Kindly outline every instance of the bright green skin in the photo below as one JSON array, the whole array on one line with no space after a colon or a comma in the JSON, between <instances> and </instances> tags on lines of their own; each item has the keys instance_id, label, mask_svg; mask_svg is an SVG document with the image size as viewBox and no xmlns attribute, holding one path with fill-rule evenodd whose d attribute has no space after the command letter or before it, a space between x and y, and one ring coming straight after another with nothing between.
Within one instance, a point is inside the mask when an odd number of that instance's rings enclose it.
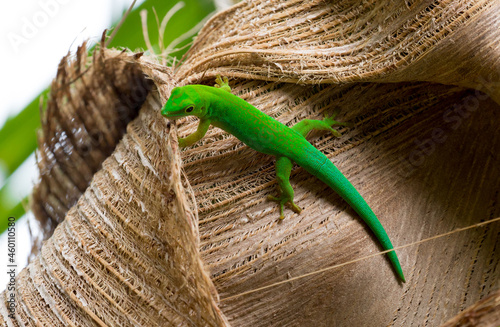
<instances>
[{"instance_id":1,"label":"bright green skin","mask_svg":"<svg viewBox=\"0 0 500 327\"><path fill-rule=\"evenodd\" d=\"M340 195L361 217L373 232L385 250L393 249L391 242L381 223L366 202L354 187L323 153L318 150L307 141L305 136L313 129L330 131L339 134L330 126L337 123L332 117L321 120L303 120L290 128L262 112L244 100L232 94L226 78L222 81L218 76L216 87L201 85L190 85L174 88L170 97L160 113L167 118L174 119L192 115L198 117L200 121L197 131L185 138L179 140L179 145L183 147L192 145L203 137L211 124L228 132L253 149L276 157L276 173L280 191L280 197L268 197L278 202L280 206L281 219L284 219L283 206L288 203L296 213L302 211L293 201L294 192L289 181L291 170L294 162L325 183ZM395 251L390 251L388 257L399 277L404 283L405 279Z\"/></svg>"}]
</instances>

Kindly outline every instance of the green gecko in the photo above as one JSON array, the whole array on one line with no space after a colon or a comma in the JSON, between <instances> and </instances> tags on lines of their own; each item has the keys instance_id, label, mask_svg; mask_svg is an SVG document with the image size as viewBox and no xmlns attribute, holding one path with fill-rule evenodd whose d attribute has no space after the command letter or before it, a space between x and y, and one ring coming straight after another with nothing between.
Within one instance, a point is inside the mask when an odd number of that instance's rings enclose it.
<instances>
[{"instance_id":1,"label":"green gecko","mask_svg":"<svg viewBox=\"0 0 500 327\"><path fill-rule=\"evenodd\" d=\"M325 155L308 142L305 137L312 129L329 131L338 137L339 133L330 126L337 124L342 124L334 120L335 114L322 120L303 120L290 128L262 112L244 100L232 94L227 78L222 79L218 75L215 87L200 85L189 85L173 88L170 97L162 109L161 114L170 119L176 119L188 116L197 116L200 120L197 131L184 138L179 138L179 146L184 147L192 145L201 139L206 133L211 124L228 132L253 149L262 153L276 156L276 174L280 193L278 197L268 197L278 202L280 209L280 219L284 219L283 208L285 204L290 205L293 211L300 213L301 209L293 202L294 192L289 180L292 168L294 162L325 183L340 195L361 217L373 232L385 250L393 249L391 242L381 223L361 195L346 178ZM405 278L395 251L387 253L398 277L404 282Z\"/></svg>"}]
</instances>

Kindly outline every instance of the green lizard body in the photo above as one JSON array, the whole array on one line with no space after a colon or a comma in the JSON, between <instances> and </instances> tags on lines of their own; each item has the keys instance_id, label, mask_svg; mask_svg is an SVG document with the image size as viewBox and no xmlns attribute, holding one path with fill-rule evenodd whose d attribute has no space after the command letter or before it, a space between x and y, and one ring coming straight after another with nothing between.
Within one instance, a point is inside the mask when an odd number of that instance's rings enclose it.
<instances>
[{"instance_id":1,"label":"green lizard body","mask_svg":"<svg viewBox=\"0 0 500 327\"><path fill-rule=\"evenodd\" d=\"M331 117L320 120L303 120L290 128L262 112L244 100L232 94L226 78L223 82L218 76L217 81L219 87L213 87L202 85L190 85L174 88L170 97L161 112L166 118L175 119L191 115L199 117L200 121L197 131L185 138L179 140L179 145L183 147L192 145L203 137L211 124L228 132L250 147L257 151L276 157L276 172L278 184L281 192L279 197L269 197L280 204L280 219L284 219L283 208L285 204L289 204L296 213L302 211L293 201L294 191L290 184L289 179L292 168L294 162L325 183L340 195L361 217L374 233L385 250L393 249L391 242L383 227L376 216L361 195L325 155L309 143L305 137L312 129L325 130L338 134L331 126L338 123ZM399 277L404 283L405 279L395 251L390 251L388 257Z\"/></svg>"}]
</instances>

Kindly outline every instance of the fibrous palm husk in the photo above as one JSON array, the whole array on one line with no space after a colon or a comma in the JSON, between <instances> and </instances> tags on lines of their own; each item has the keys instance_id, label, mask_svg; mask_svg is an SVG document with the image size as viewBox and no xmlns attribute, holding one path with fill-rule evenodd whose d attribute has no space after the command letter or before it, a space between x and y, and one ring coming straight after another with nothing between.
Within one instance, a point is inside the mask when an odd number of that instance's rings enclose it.
<instances>
[{"instance_id":1,"label":"fibrous palm husk","mask_svg":"<svg viewBox=\"0 0 500 327\"><path fill-rule=\"evenodd\" d=\"M93 58L88 57L86 43L77 49L75 59L68 55L61 60L56 77L52 83L46 110L42 115L42 128L39 133L37 159L40 172L40 181L33 190L31 208L37 218L45 228L47 234L51 234L54 227L63 220L67 212L76 202L88 185L94 173L99 170L105 158L109 156L124 133L127 125L137 114L151 88L151 83L139 68L118 58L106 58L100 49Z\"/></svg>"},{"instance_id":2,"label":"fibrous palm husk","mask_svg":"<svg viewBox=\"0 0 500 327\"><path fill-rule=\"evenodd\" d=\"M445 323L440 327L483 327L498 326L500 319L500 290L498 290L460 313Z\"/></svg>"},{"instance_id":3,"label":"fibrous palm husk","mask_svg":"<svg viewBox=\"0 0 500 327\"><path fill-rule=\"evenodd\" d=\"M281 223L275 204L264 199L275 192L273 158L254 152L226 133L213 127L200 143L181 152L183 167L197 202L190 202L180 177L179 154L174 135L158 112L173 86L194 83L212 84L216 73L229 76L235 93L289 126L305 118L319 118L341 108L340 120L353 124L339 129L343 137L312 133L310 141L326 154L358 189L377 214L397 247L500 216L498 154L500 139L498 132L500 63L500 3L489 1L402 1L396 2L247 1L213 17L204 27L183 64L175 72L158 66L146 59L104 50L101 55L141 69L156 85L138 118L128 125L127 134L43 248L41 253L18 278L18 325L44 319L58 325L135 325L332 326L404 326L439 325L499 287L498 222L398 250L408 282L400 285L383 255L301 278L297 277L380 251L378 244L353 210L314 177L295 167L292 177L296 201L304 210L300 216L289 211ZM196 119L185 119L178 124L178 134L182 137L196 130ZM250 293L245 293L280 281L285 283ZM198 210L199 225L190 210ZM213 284L221 297L218 303Z\"/></svg>"}]
</instances>

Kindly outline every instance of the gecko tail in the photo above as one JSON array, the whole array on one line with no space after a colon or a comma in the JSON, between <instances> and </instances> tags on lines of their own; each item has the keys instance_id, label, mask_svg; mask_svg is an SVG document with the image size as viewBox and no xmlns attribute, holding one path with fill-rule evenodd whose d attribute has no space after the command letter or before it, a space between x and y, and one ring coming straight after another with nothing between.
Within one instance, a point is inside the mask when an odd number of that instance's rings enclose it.
<instances>
[{"instance_id":1,"label":"gecko tail","mask_svg":"<svg viewBox=\"0 0 500 327\"><path fill-rule=\"evenodd\" d=\"M344 199L358 214L369 227L381 244L384 250L392 250L393 246L385 230L377 217L363 198L355 188L330 160L325 156L322 166L318 171L312 167L308 167L308 162L296 162L301 166L324 182ZM388 258L394 269L396 274L401 281L405 283L405 279L398 257L394 250L387 253Z\"/></svg>"},{"instance_id":2,"label":"gecko tail","mask_svg":"<svg viewBox=\"0 0 500 327\"><path fill-rule=\"evenodd\" d=\"M404 283L406 282L406 280L400 264L399 260L395 251L394 250L392 251L387 253L389 259L394 268L397 275L400 280Z\"/></svg>"}]
</instances>

